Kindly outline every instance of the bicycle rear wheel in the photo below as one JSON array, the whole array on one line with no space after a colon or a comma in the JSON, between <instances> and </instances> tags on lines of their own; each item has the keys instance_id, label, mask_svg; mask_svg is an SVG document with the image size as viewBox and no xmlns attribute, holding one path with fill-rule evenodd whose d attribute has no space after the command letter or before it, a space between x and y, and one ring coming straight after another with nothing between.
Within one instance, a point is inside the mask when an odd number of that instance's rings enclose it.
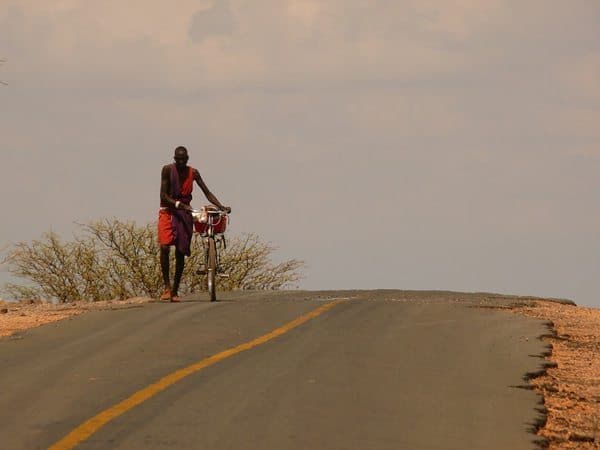
<instances>
[{"instance_id":1,"label":"bicycle rear wheel","mask_svg":"<svg viewBox=\"0 0 600 450\"><path fill-rule=\"evenodd\" d=\"M216 301L216 248L215 241L213 237L208 237L207 262L207 288L211 302Z\"/></svg>"}]
</instances>

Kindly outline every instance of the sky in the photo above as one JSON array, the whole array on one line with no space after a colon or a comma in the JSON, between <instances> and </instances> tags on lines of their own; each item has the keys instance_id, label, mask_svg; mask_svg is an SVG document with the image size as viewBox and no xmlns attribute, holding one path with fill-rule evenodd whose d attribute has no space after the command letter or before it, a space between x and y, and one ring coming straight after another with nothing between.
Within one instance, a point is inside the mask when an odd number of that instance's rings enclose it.
<instances>
[{"instance_id":1,"label":"sky","mask_svg":"<svg viewBox=\"0 0 600 450\"><path fill-rule=\"evenodd\" d=\"M157 220L161 166L171 162L174 147L184 144L210 190L233 209L231 233L254 232L278 247L276 258L301 258L307 263L300 289L386 288L479 291L571 298L579 304L600 307L600 2L593 0L554 1L540 0L328 0L188 0L168 1L0 0L0 80L9 84L0 86L0 186L4 210L0 227L0 248L35 239L50 228L68 239L80 222L112 216L144 223ZM0 283L10 279L5 267L0 268ZM193 205L206 203L198 188Z\"/></svg>"}]
</instances>

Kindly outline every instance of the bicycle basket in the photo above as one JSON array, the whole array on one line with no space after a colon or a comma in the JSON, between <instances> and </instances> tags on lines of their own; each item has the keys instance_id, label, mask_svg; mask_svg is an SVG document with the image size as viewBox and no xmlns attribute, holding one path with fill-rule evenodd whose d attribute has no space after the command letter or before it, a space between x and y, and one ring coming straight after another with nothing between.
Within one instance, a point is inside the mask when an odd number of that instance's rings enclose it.
<instances>
[{"instance_id":1,"label":"bicycle basket","mask_svg":"<svg viewBox=\"0 0 600 450\"><path fill-rule=\"evenodd\" d=\"M225 232L227 227L228 217L225 215L215 214L211 214L211 211L217 211L213 208L205 207L204 208L207 212L206 216L206 221L195 221L194 226L197 233L205 234L208 230L209 222L213 227L213 232L216 234L221 234Z\"/></svg>"}]
</instances>

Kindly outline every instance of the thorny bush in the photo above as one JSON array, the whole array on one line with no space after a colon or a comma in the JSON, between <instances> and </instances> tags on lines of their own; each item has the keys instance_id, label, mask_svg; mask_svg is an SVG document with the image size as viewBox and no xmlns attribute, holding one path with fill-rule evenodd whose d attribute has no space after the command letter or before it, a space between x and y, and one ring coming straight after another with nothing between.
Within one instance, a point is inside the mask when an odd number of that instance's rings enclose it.
<instances>
[{"instance_id":1,"label":"thorny bush","mask_svg":"<svg viewBox=\"0 0 600 450\"><path fill-rule=\"evenodd\" d=\"M52 299L61 302L84 300L92 301L129 298L136 296L157 297L163 287L159 258L159 246L157 240L155 224L138 225L134 222L113 218L96 221L81 225L81 233L74 236L73 240L64 242L52 231L43 234L40 240L17 243L8 251L3 260L12 276L27 280L28 284L6 283L4 289L6 294L15 299ZM271 262L275 248L272 244L262 241L256 234L244 234L228 240L226 249L220 248L220 264L229 277L219 278L217 288L221 290L235 290L246 289L271 290L289 287L301 278L300 271L304 263L297 259L290 259L277 264ZM204 253L200 237L194 236L192 243L192 256L187 259L180 289L183 294L205 290L205 277L195 274L203 262ZM171 261L171 271L175 264Z\"/></svg>"}]
</instances>

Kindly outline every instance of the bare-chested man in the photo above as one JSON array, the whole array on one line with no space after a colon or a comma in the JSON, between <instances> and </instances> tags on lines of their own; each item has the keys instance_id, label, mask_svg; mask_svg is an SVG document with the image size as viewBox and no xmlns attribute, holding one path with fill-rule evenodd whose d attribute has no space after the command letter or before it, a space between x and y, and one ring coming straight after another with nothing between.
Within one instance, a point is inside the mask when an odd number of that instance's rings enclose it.
<instances>
[{"instance_id":1,"label":"bare-chested man","mask_svg":"<svg viewBox=\"0 0 600 450\"><path fill-rule=\"evenodd\" d=\"M190 246L193 229L193 221L190 213L191 209L190 203L192 199L193 182L196 181L209 201L220 209L230 212L231 208L223 206L216 197L209 190L197 170L187 165L189 157L186 147L179 146L175 149L174 156L175 163L163 167L161 177L160 204L158 228L161 267L165 289L160 299L175 302L179 301L178 291L184 267L184 256L190 256ZM169 254L171 246L175 246L176 267L173 285L170 284L169 269Z\"/></svg>"}]
</instances>

